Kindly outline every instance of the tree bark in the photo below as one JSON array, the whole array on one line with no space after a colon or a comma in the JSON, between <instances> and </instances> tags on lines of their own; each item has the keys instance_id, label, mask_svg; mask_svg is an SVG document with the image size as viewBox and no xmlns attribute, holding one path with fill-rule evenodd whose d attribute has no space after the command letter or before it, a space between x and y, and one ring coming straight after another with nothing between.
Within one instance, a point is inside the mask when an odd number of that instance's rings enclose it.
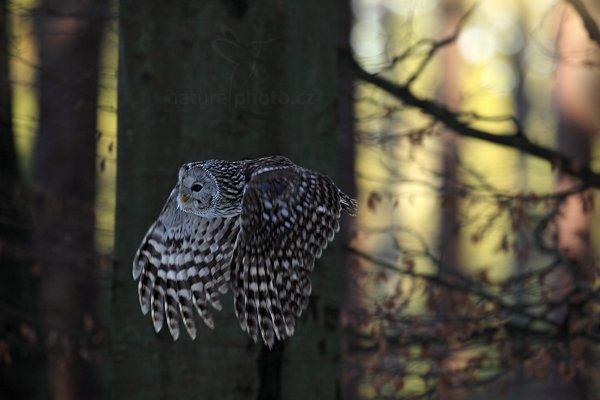
<instances>
[{"instance_id":1,"label":"tree bark","mask_svg":"<svg viewBox=\"0 0 600 400\"><path fill-rule=\"evenodd\" d=\"M39 129L35 147L33 171L34 211L34 239L37 259L41 272L40 305L44 315L45 334L50 361L48 368L48 397L59 399L93 399L99 396L95 368L86 357L86 336L96 316L96 298L98 290L98 274L95 261L94 234L95 217L94 213L96 162L96 121L100 48L108 6L108 0L42 0L37 11L37 23L39 58Z\"/></svg>"},{"instance_id":2,"label":"tree bark","mask_svg":"<svg viewBox=\"0 0 600 400\"><path fill-rule=\"evenodd\" d=\"M297 325L295 336L270 351L260 344L255 346L241 330L233 312L231 293L223 296L223 310L215 315L215 330L201 326L195 343L184 337L174 343L165 331L156 336L149 317L142 315L138 303L136 285L131 277L131 264L134 253L147 228L157 216L169 192L176 182L178 167L184 162L213 158L234 160L280 153L303 165L333 176L338 166L336 147L336 30L334 1L280 2L274 0L207 2L182 1L177 5L130 0L121 2L119 92L116 266L114 272L112 323L113 398L146 399L162 398L275 399L333 398L337 396L339 381L338 297L340 292L340 258L335 247L327 250L312 275L313 293L309 307Z\"/></svg>"},{"instance_id":3,"label":"tree bark","mask_svg":"<svg viewBox=\"0 0 600 400\"><path fill-rule=\"evenodd\" d=\"M445 261L439 267L439 275L448 279L449 274L448 267L455 268L459 265L459 216L460 199L458 193L458 147L461 139L448 128L444 128L440 135L441 149L441 163L442 183L441 196L442 202L439 224L437 249L440 259ZM441 82L437 92L441 102L454 112L460 108L461 60L458 48L458 44L455 42L440 50L441 74ZM444 38L452 36L460 25L460 20L464 13L462 0L444 0L440 7L442 27L440 37ZM442 289L429 294L429 302L435 305L437 314L442 318L452 318L461 313L461 303L454 293ZM446 354L444 358L439 361L443 373L451 377L454 369L464 368L460 351L451 351ZM447 400L466 398L464 389L449 389L445 389ZM445 378L439 380L438 387L444 386Z\"/></svg>"},{"instance_id":4,"label":"tree bark","mask_svg":"<svg viewBox=\"0 0 600 400\"><path fill-rule=\"evenodd\" d=\"M459 138L449 129L444 127L441 136L442 203L438 243L438 252L439 256L447 266L455 267L458 262L458 217L459 197L457 193L457 182L459 178L457 174L458 160L457 150ZM460 56L457 43L453 43L441 50L440 55L440 61L442 65L440 86L438 90L438 96L441 102L454 112L460 108ZM440 37L444 38L452 36L456 30L464 13L461 0L444 0L440 9L442 22ZM447 314L454 306L451 299L443 298L438 300L441 314Z\"/></svg>"},{"instance_id":5,"label":"tree bark","mask_svg":"<svg viewBox=\"0 0 600 400\"><path fill-rule=\"evenodd\" d=\"M15 145L12 118L12 95L10 75L10 59L9 46L11 34L7 1L0 0L0 192L3 196L0 200L0 342L4 362L0 362L0 393L7 398L39 398L41 394L40 388L43 374L43 356L39 341L31 341L23 335L24 329L28 332L35 332L39 327L33 294L36 288L36 279L33 273L31 251L31 223L29 201L19 168ZM6 354L11 362L6 362Z\"/></svg>"},{"instance_id":6,"label":"tree bark","mask_svg":"<svg viewBox=\"0 0 600 400\"><path fill-rule=\"evenodd\" d=\"M354 77L348 69L338 64L338 120L339 168L342 172L337 182L350 197L357 198L357 189L354 175L356 146L355 137L355 104ZM355 257L346 252L341 261L344 269L343 275L342 300L341 312L345 314L359 307L361 299L356 292L354 284L360 270L358 263ZM358 398L359 379L354 379L353 372L356 362L350 349L350 337L346 334L342 334L341 373L341 397L347 400L353 400ZM352 13L350 1L342 0L337 0L338 16L338 44L340 48L350 48L350 41L352 26ZM351 241L353 234L353 226L354 218L344 218L338 240Z\"/></svg>"},{"instance_id":7,"label":"tree bark","mask_svg":"<svg viewBox=\"0 0 600 400\"><path fill-rule=\"evenodd\" d=\"M581 18L570 6L566 6L561 17L557 42L558 63L556 69L555 105L558 116L557 147L560 151L583 164L589 165L591 158L591 142L600 127L597 115L598 103L597 91L600 81L598 71L585 65L590 61L592 66L600 60L600 53L595 43L591 41ZM556 301L562 300L573 285L574 276L592 285L597 275L591 244L591 225L592 221L591 192L587 190L580 195L568 197L562 205L556 221L557 225L557 239L559 250L572 264L557 271L552 278L556 289L552 292ZM572 382L561 385L572 391L561 398L589 398L594 392L592 387L593 381L583 374L576 373ZM556 186L557 192L578 185L579 180L565 174L560 174ZM552 317L566 320L579 317L574 310L568 310L566 306L563 311ZM555 393L556 386L561 386L554 380L547 393ZM594 2L584 1L589 8ZM588 361L592 362L591 348ZM595 10L598 17L597 6Z\"/></svg>"},{"instance_id":8,"label":"tree bark","mask_svg":"<svg viewBox=\"0 0 600 400\"><path fill-rule=\"evenodd\" d=\"M598 50L589 39L580 17L569 7L565 7L560 24L560 30L557 41L558 62L556 72L555 102L558 115L557 143L559 150L583 164L590 164L591 139L595 136L599 126L596 113L596 94L588 91L590 87L597 87L599 81L597 71L585 66L585 62L591 62L595 58L600 59ZM583 204L589 194L569 197L563 207L562 212L558 219L558 239L561 250L583 268L589 268L591 262L590 237L591 210ZM563 190L576 184L578 180L561 173L556 190Z\"/></svg>"}]
</instances>

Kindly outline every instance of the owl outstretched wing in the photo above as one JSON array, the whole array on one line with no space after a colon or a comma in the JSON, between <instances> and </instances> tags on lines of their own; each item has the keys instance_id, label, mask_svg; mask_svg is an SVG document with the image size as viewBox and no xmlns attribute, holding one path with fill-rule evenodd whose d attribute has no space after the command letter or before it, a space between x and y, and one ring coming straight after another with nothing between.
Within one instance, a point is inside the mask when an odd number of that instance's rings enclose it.
<instances>
[{"instance_id":1,"label":"owl outstretched wing","mask_svg":"<svg viewBox=\"0 0 600 400\"><path fill-rule=\"evenodd\" d=\"M208 304L220 310L219 294L227 291L229 279L229 267L235 242L239 229L239 218L203 218L179 209L177 204L178 186L171 193L157 220L151 225L138 249L133 262L133 278L139 280L138 287L139 299L142 312L146 314L151 311L154 327L157 333L163 327L163 314L166 314L167 325L173 338L177 339L179 335L179 313L192 340L197 335L193 312L193 307L211 329L214 325Z\"/></svg>"},{"instance_id":2,"label":"owl outstretched wing","mask_svg":"<svg viewBox=\"0 0 600 400\"><path fill-rule=\"evenodd\" d=\"M354 214L357 203L340 191L329 178L294 165L275 168L271 167L259 169L250 177L243 196L239 235L237 239L232 260L231 283L234 293L235 311L242 328L257 342L259 332L267 346L272 347L276 339L282 339L294 333L295 319L306 309L311 291L310 271L339 228L338 220L342 209Z\"/></svg>"}]
</instances>

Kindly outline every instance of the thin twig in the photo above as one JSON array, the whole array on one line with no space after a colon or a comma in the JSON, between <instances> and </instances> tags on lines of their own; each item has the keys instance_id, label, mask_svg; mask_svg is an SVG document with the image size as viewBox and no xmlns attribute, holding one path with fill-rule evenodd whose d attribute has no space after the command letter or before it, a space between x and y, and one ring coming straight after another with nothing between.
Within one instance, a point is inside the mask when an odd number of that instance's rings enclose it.
<instances>
[{"instance_id":1,"label":"thin twig","mask_svg":"<svg viewBox=\"0 0 600 400\"><path fill-rule=\"evenodd\" d=\"M581 18L584 24L586 30L590 39L600 46L600 29L598 25L589 12L584 4L581 0L566 0L566 2L572 5L575 10Z\"/></svg>"},{"instance_id":2,"label":"thin twig","mask_svg":"<svg viewBox=\"0 0 600 400\"><path fill-rule=\"evenodd\" d=\"M444 105L437 103L432 100L418 97L408 86L398 84L380 76L368 72L359 65L352 55L349 49L340 49L340 57L358 79L371 84L386 92L407 105L417 108L423 113L434 118L459 135L476 139L515 149L523 153L549 162L552 168L577 178L595 188L600 188L600 175L592 171L590 167L555 150L532 142L527 137L520 129L499 134L492 133L474 127L460 119L459 115L451 111Z\"/></svg>"}]
</instances>

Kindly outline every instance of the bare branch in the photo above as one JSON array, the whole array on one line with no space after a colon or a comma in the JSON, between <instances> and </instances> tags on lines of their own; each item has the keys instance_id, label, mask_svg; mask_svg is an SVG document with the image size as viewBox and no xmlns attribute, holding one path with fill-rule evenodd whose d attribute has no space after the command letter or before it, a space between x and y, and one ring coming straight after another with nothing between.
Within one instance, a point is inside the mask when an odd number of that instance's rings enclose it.
<instances>
[{"instance_id":1,"label":"bare branch","mask_svg":"<svg viewBox=\"0 0 600 400\"><path fill-rule=\"evenodd\" d=\"M452 35L443 39L436 41L432 41L430 44L430 48L426 56L421 61L418 67L405 83L406 86L410 86L422 73L433 58L438 50L455 42L460 34L465 23L478 4L476 3L466 11L460 19Z\"/></svg>"},{"instance_id":2,"label":"bare branch","mask_svg":"<svg viewBox=\"0 0 600 400\"><path fill-rule=\"evenodd\" d=\"M352 70L356 77L379 88L407 105L418 108L421 112L436 119L459 135L473 138L518 150L525 154L548 161L552 167L562 172L577 178L595 188L600 188L600 175L592 171L590 167L557 151L547 147L539 145L530 141L518 125L514 131L496 134L476 128L461 120L460 115L451 111L447 107L432 100L418 97L409 86L397 84L383 77L365 71L357 62L348 49L340 49L340 56L344 63Z\"/></svg>"},{"instance_id":3,"label":"bare branch","mask_svg":"<svg viewBox=\"0 0 600 400\"><path fill-rule=\"evenodd\" d=\"M590 39L600 46L600 28L587 9L582 0L566 0L566 2L572 5L575 10L581 18L584 24L586 30Z\"/></svg>"}]
</instances>

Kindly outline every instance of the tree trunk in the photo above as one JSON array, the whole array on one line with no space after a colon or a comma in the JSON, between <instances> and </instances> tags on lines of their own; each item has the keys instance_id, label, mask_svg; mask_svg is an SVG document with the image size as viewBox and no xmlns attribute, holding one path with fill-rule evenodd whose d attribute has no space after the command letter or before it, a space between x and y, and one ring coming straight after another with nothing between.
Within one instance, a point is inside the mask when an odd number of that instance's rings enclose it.
<instances>
[{"instance_id":1,"label":"tree trunk","mask_svg":"<svg viewBox=\"0 0 600 400\"><path fill-rule=\"evenodd\" d=\"M458 217L459 197L457 193L457 148L458 142L456 134L448 129L444 129L441 135L442 157L441 164L442 180L442 202L438 246L439 257L444 260L444 264L456 267L458 260ZM440 101L452 110L458 110L460 106L460 56L457 44L453 43L443 49L440 53L440 61L442 65L441 73L442 77L440 86L438 90ZM445 38L454 34L464 13L461 0L444 0L441 7L442 27L440 37ZM440 301L441 312L447 313L443 308L452 307L450 300L446 298Z\"/></svg>"},{"instance_id":2,"label":"tree trunk","mask_svg":"<svg viewBox=\"0 0 600 400\"><path fill-rule=\"evenodd\" d=\"M312 274L313 292L310 304L293 337L271 350L251 343L234 316L231 294L223 296L223 310L215 316L215 329L200 327L195 343L185 336L174 343L166 332L154 333L150 318L141 314L137 298L137 287L131 277L131 264L134 253L150 223L156 218L170 190L176 182L178 168L183 162L213 158L224 159L252 158L277 153L288 156L295 162L330 175L337 170L336 143L336 31L335 1L279 2L275 0L207 2L182 1L176 5L132 0L120 2L121 25L119 83L119 118L116 240L112 322L113 398L146 399L160 398L271 399L333 398L337 396L339 377L338 297L340 292L340 259L335 246L327 251Z\"/></svg>"},{"instance_id":3,"label":"tree trunk","mask_svg":"<svg viewBox=\"0 0 600 400\"><path fill-rule=\"evenodd\" d=\"M442 203L437 244L439 257L444 262L439 267L439 274L447 279L452 279L447 267L456 269L459 264L459 214L460 198L458 194L458 152L459 138L452 130L444 128L440 136L441 147ZM460 73L461 61L457 43L453 43L440 51L441 72L441 80L438 95L442 103L452 110L460 109L461 83ZM448 400L465 398L465 389L459 389L441 388L446 382L452 380L452 371L463 368L464 361L460 351L450 351L439 362L444 375L438 382L440 392L444 391ZM437 314L442 318L453 318L462 313L461 301L457 299L456 294L441 288L429 294L429 302L435 305ZM455 32L464 13L462 0L444 0L440 8L442 24L440 37L444 38L451 37Z\"/></svg>"},{"instance_id":4,"label":"tree trunk","mask_svg":"<svg viewBox=\"0 0 600 400\"><path fill-rule=\"evenodd\" d=\"M558 61L556 71L555 103L558 116L557 146L560 152L579 161L584 165L589 165L591 158L591 143L599 128L597 113L598 104L597 91L600 76L597 70L586 65L595 65L600 59L600 53L595 43L591 42L580 17L569 4L565 9L561 18L557 40ZM596 275L591 245L592 194L589 190L580 195L567 197L557 217L557 238L559 249L565 258L570 260L571 265L559 270L553 277L555 288L552 292L555 301L561 301L572 287L574 276L590 284L594 283ZM583 374L577 373L570 384L557 384L555 379L549 387L548 393L556 393L556 386L564 386L568 392L561 398L589 398L593 393L591 380ZM578 180L561 173L556 186L557 191L566 190L578 184ZM570 310L565 306L564 312L551 316L555 319L569 320L579 318L578 311ZM584 1L590 11L598 15L597 9L592 1ZM588 362L593 359L590 348Z\"/></svg>"},{"instance_id":5,"label":"tree trunk","mask_svg":"<svg viewBox=\"0 0 600 400\"><path fill-rule=\"evenodd\" d=\"M49 358L49 398L62 399L91 399L99 397L95 369L87 357L86 337L96 317L95 309L99 275L95 264L94 233L94 216L96 148L96 123L100 46L108 7L108 0L42 0L37 15L37 23L39 54L39 128L34 157L33 176L36 256L41 270L40 304L44 314Z\"/></svg>"},{"instance_id":6,"label":"tree trunk","mask_svg":"<svg viewBox=\"0 0 600 400\"><path fill-rule=\"evenodd\" d=\"M9 62L10 61L9 44L11 38L7 1L0 0L0 192L3 196L0 200L0 344L3 362L0 362L0 392L4 398L38 398L41 394L39 389L43 370L43 354L38 340L31 341L23 332L31 333L37 331L38 321L32 294L35 290L36 279L33 273L30 247L31 243L31 222L28 197L20 173L15 145L12 118L12 97Z\"/></svg>"},{"instance_id":7,"label":"tree trunk","mask_svg":"<svg viewBox=\"0 0 600 400\"><path fill-rule=\"evenodd\" d=\"M343 171L337 182L349 196L356 198L357 189L354 175L355 151L355 115L354 76L348 68L340 64L338 68L338 92L339 96L338 105L338 132L340 171ZM355 378L353 372L356 368L356 358L350 349L351 341L350 335L344 333L342 337L341 372L341 398L348 400L358 399L358 391L360 380ZM341 309L344 314L349 313L358 308L361 301L354 284L360 270L357 260L347 253L341 261L344 266ZM345 50L351 48L352 12L350 2L343 0L337 0L338 13L339 17L338 36L339 47ZM353 218L344 218L338 240L351 240Z\"/></svg>"},{"instance_id":8,"label":"tree trunk","mask_svg":"<svg viewBox=\"0 0 600 400\"><path fill-rule=\"evenodd\" d=\"M598 75L596 70L585 66L585 63L593 61L592 55L599 55L594 43L589 39L580 17L571 7L567 6L561 19L560 30L557 41L558 62L556 72L555 102L558 113L558 128L557 137L558 147L561 152L580 161L584 165L590 165L591 138L597 133L595 93L588 92L590 87L597 87ZM591 211L584 203L588 194L580 196L571 196L566 202L558 219L558 238L561 251L581 267L589 268L592 261L590 247L590 233ZM577 184L575 179L566 175L560 175L556 190L564 190Z\"/></svg>"},{"instance_id":9,"label":"tree trunk","mask_svg":"<svg viewBox=\"0 0 600 400\"><path fill-rule=\"evenodd\" d=\"M438 246L439 255L447 265L456 266L458 261L458 222L457 218L459 197L457 193L457 138L455 133L448 129L444 129L441 136L442 158L442 213L440 221L440 234ZM440 51L440 60L442 64L442 78L438 92L441 101L451 110L458 110L460 106L460 57L457 44L453 43ZM442 31L440 37L446 38L452 36L456 30L460 20L464 13L461 0L444 0L440 9L442 21ZM446 299L440 302L449 306Z\"/></svg>"}]
</instances>

